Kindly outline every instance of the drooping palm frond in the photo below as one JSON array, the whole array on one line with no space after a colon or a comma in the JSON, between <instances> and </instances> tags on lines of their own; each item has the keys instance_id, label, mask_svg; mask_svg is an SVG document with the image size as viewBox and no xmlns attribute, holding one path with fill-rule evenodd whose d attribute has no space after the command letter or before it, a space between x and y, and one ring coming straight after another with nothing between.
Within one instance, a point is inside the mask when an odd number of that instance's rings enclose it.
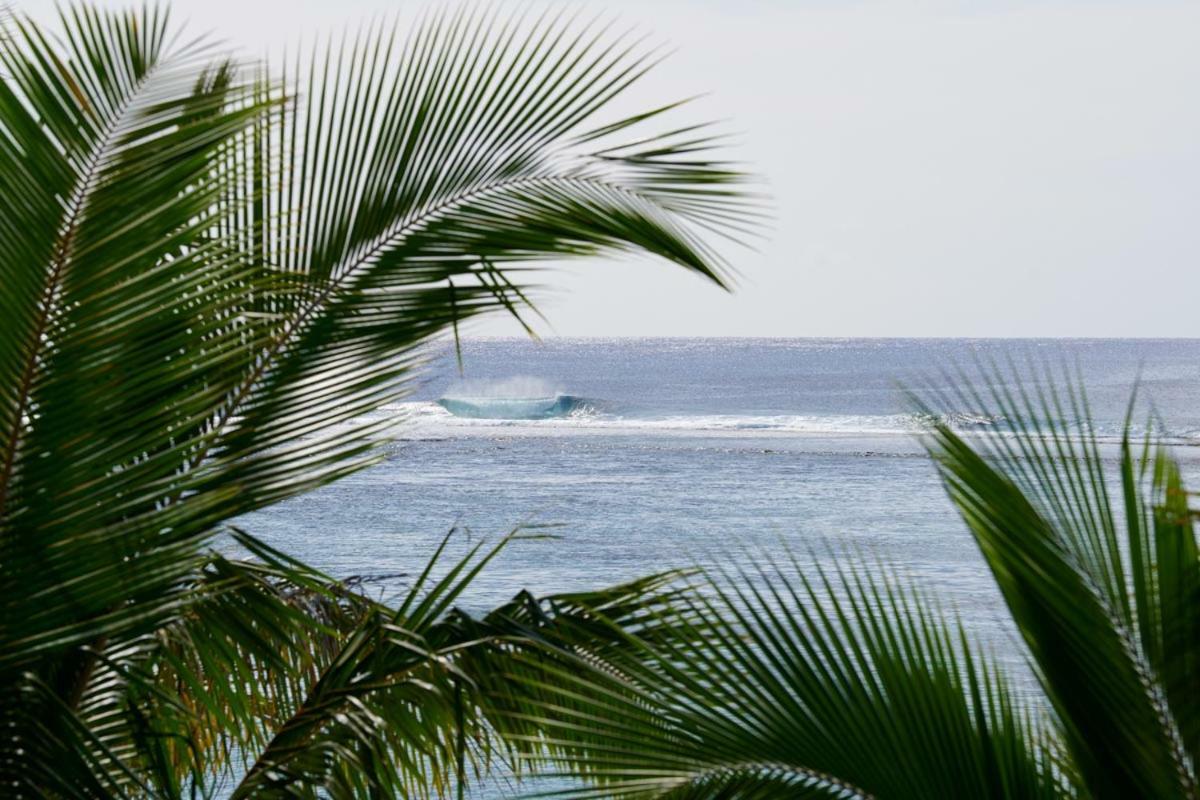
<instances>
[{"instance_id":1,"label":"drooping palm frond","mask_svg":"<svg viewBox=\"0 0 1200 800\"><path fill-rule=\"evenodd\" d=\"M275 329L255 364L218 410L194 463L207 456L214 486L237 482L243 512L353 468L369 456L377 428L362 425L353 436L335 426L403 395L420 361L415 349L432 336L493 308L520 315L529 301L525 264L546 259L628 250L656 254L719 282L723 262L699 234L754 224L758 211L737 168L716 156L719 140L702 129L622 140L670 107L612 122L601 117L604 108L646 72L653 55L598 25L576 25L559 15L532 22L466 7L458 11L431 12L403 39L393 30L359 34L348 44L317 47L297 57L286 79L303 87L277 125L266 125L261 135L261 201L263 258L291 282L294 290L265 298L263 312L273 315Z\"/></svg>"},{"instance_id":2,"label":"drooping palm frond","mask_svg":"<svg viewBox=\"0 0 1200 800\"><path fill-rule=\"evenodd\" d=\"M932 427L929 445L950 494L978 542L1035 661L1045 691L1056 710L1073 763L1092 797L1191 797L1196 793L1198 683L1196 667L1200 652L1200 569L1193 521L1177 463L1148 433L1140 447L1134 447L1129 420L1119 445L1101 443L1093 429L1083 390L1059 389L1051 377L1012 391L993 367L988 394L969 390L926 401L956 407L984 408L1010 422L1016 434L966 441L943 423ZM1072 428L1066 420L1079 420L1083 426Z\"/></svg>"},{"instance_id":3,"label":"drooping palm frond","mask_svg":"<svg viewBox=\"0 0 1200 800\"><path fill-rule=\"evenodd\" d=\"M99 796L141 780L124 768L112 742L86 719L106 658L124 653L186 602L178 587L194 569L202 528L181 524L185 515L163 503L180 462L172 431L208 411L204 368L245 358L226 348L188 362L179 357L192 337L217 330L227 337L234 322L218 319L231 303L232 288L251 277L251 262L210 235L208 217L221 184L211 167L221 148L253 125L263 110L252 87L234 80L208 81L204 70L218 54L210 44L174 37L165 14L155 10L113 15L81 7L61 12L62 43L21 15L10 21L0 53L6 76L0 89L0 193L7 209L0 222L0 278L6 287L0 302L0 574L3 583L0 679L6 695L24 698L11 713L54 733L27 737L21 725L3 743L6 765L19 765L19 781Z\"/></svg>"}]
</instances>

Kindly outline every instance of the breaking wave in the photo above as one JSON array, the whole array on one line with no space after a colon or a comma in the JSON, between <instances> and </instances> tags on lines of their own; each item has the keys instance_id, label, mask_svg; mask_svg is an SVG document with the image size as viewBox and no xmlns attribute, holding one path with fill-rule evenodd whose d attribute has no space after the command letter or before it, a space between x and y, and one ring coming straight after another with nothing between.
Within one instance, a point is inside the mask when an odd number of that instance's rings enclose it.
<instances>
[{"instance_id":1,"label":"breaking wave","mask_svg":"<svg viewBox=\"0 0 1200 800\"><path fill-rule=\"evenodd\" d=\"M538 420L569 416L588 407L586 399L570 395L559 394L549 397L444 397L437 401L440 406L456 417L475 419L513 420Z\"/></svg>"},{"instance_id":2,"label":"breaking wave","mask_svg":"<svg viewBox=\"0 0 1200 800\"><path fill-rule=\"evenodd\" d=\"M450 387L436 403L456 418L477 420L530 421L576 416L590 410L593 404L584 398L562 392L553 383L537 377L518 376L500 380L463 380Z\"/></svg>"}]
</instances>

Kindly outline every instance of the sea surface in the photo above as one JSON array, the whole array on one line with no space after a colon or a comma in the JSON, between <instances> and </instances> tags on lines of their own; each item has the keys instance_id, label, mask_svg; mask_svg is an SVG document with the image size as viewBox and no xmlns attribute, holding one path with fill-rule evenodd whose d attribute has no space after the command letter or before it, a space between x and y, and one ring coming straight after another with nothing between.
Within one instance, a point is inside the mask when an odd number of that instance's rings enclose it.
<instances>
[{"instance_id":1,"label":"sea surface","mask_svg":"<svg viewBox=\"0 0 1200 800\"><path fill-rule=\"evenodd\" d=\"M1200 440L1200 340L621 339L465 340L461 374L449 344L436 351L421 389L409 400L379 412L404 420L385 462L318 491L252 515L241 524L273 545L339 576L388 576L378 591L394 590L419 571L448 530L457 529L449 550L456 555L480 540L494 541L516 526L544 525L556 538L513 543L463 597L463 607L480 612L525 588L544 593L597 588L663 569L701 564L738 568L767 553L809 569L849 556L892 570L931 593L1033 691L1020 647L978 550L945 496L919 440L920 422L903 389L952 388L982 364L1045 365L1077 371L1085 385L1098 436L1112 442L1119 435L1135 379L1145 412L1153 408L1190 474L1196 474ZM972 435L1004 435L1004 424L971 404L941 410ZM547 418L487 419L482 414ZM1081 420L1064 418L1062 423L1084 429Z\"/></svg>"}]
</instances>

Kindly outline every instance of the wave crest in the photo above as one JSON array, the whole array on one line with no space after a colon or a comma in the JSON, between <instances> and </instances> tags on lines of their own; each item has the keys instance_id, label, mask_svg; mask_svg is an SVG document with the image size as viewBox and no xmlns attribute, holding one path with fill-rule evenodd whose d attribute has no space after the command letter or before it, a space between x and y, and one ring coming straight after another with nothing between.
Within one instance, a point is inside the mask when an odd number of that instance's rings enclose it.
<instances>
[{"instance_id":1,"label":"wave crest","mask_svg":"<svg viewBox=\"0 0 1200 800\"><path fill-rule=\"evenodd\" d=\"M581 415L588 407L587 400L571 395L557 394L550 397L520 397L486 396L480 397L446 396L437 401L440 406L455 416L472 419L517 420L538 420Z\"/></svg>"}]
</instances>

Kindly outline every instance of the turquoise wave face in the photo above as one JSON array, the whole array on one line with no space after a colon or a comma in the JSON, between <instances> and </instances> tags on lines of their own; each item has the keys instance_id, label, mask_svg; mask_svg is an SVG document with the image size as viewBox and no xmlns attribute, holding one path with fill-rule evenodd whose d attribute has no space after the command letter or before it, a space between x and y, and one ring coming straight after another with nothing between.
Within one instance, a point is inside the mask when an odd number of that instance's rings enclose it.
<instances>
[{"instance_id":1,"label":"turquoise wave face","mask_svg":"<svg viewBox=\"0 0 1200 800\"><path fill-rule=\"evenodd\" d=\"M527 420L547 419L569 415L584 405L584 399L570 395L560 394L552 397L532 398L486 398L444 397L438 400L439 404L452 414L459 417L483 419Z\"/></svg>"}]
</instances>

